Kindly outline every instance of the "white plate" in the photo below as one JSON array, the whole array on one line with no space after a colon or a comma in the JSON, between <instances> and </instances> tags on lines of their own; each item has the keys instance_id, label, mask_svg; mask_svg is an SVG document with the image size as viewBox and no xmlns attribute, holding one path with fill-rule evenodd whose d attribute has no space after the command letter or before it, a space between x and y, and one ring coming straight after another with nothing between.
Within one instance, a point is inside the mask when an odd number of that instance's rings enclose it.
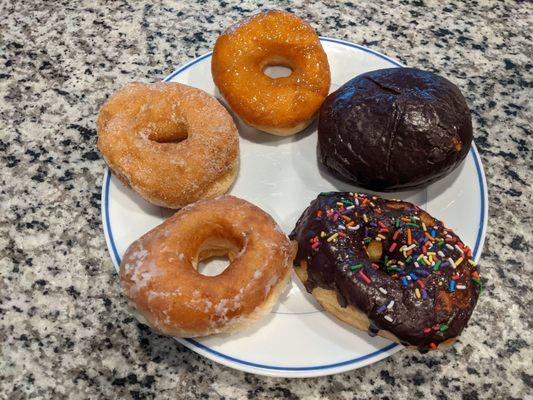
<instances>
[{"instance_id":1,"label":"white plate","mask_svg":"<svg viewBox=\"0 0 533 400\"><path fill-rule=\"evenodd\" d=\"M229 336L219 335L203 339L176 339L182 344L205 357L233 368L257 374L284 377L309 377L331 374L358 368L378 361L400 350L401 346L379 337L373 338L348 326L325 313L294 277L290 288L269 316L245 332ZM322 191L358 189L333 178L319 166L316 154L316 124L296 136L281 138L258 132L239 122L241 156L239 173L231 194L245 199L257 205L272 215L287 233L291 231L297 219L310 202ZM488 203L484 173L476 148L473 144L466 160L452 174L423 190L395 193L387 196L413 201L457 231L464 242L473 247L475 258L479 259L485 235ZM171 215L172 211L150 205L120 183L108 170L104 177L102 195L102 216L106 241L114 264L118 271L121 256L132 242ZM321 38L330 63L333 90L360 73L381 68L402 66L399 62L359 45L327 38ZM220 98L211 77L211 54L206 54L181 67L165 79L194 86Z\"/></svg>"}]
</instances>

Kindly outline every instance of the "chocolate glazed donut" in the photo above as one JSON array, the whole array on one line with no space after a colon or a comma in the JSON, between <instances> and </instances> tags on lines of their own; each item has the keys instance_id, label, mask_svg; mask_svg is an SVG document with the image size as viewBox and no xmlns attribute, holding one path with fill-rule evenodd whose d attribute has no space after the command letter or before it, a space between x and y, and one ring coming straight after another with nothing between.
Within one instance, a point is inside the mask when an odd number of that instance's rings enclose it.
<instances>
[{"instance_id":1,"label":"chocolate glazed donut","mask_svg":"<svg viewBox=\"0 0 533 400\"><path fill-rule=\"evenodd\" d=\"M289 238L298 241L298 252L294 262L296 271L306 288L329 311L344 321L360 329L367 329L372 336L378 334L408 346L415 346L422 352L452 343L467 324L479 296L481 285L476 264L472 259L472 251L448 228L415 205L401 201L394 201L363 194L341 192L321 193L302 214Z\"/></svg>"},{"instance_id":2,"label":"chocolate glazed donut","mask_svg":"<svg viewBox=\"0 0 533 400\"><path fill-rule=\"evenodd\" d=\"M409 68L392 68L365 73L356 77L328 96L319 111L318 138L318 150L320 161L336 175L359 186L379 191L404 190L423 186L443 177L456 168L468 153L472 139L472 127L470 113L465 100L457 86L446 79L430 72Z\"/></svg>"}]
</instances>

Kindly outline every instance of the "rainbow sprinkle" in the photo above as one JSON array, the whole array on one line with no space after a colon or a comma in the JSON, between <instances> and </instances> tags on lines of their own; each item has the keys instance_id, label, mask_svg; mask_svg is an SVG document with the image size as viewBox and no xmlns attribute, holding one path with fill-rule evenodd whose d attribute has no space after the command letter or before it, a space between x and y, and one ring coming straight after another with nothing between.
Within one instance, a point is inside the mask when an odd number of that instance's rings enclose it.
<instances>
[{"instance_id":1,"label":"rainbow sprinkle","mask_svg":"<svg viewBox=\"0 0 533 400\"><path fill-rule=\"evenodd\" d=\"M337 238L338 234L338 232L336 232L327 239L327 242L331 242L332 241L336 238Z\"/></svg>"},{"instance_id":2,"label":"rainbow sprinkle","mask_svg":"<svg viewBox=\"0 0 533 400\"><path fill-rule=\"evenodd\" d=\"M369 277L361 270L359 270L359 274L367 284L371 283L371 281Z\"/></svg>"}]
</instances>

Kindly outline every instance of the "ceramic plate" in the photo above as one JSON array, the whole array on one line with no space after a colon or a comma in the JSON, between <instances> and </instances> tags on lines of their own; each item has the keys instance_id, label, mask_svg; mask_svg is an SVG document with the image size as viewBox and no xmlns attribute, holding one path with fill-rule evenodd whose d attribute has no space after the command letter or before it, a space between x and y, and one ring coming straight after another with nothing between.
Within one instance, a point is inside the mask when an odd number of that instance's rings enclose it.
<instances>
[{"instance_id":1,"label":"ceramic plate","mask_svg":"<svg viewBox=\"0 0 533 400\"><path fill-rule=\"evenodd\" d=\"M232 335L219 335L202 339L176 339L195 352L227 366L252 373L283 377L308 377L331 374L358 368L378 361L402 349L400 345L379 337L372 337L356 330L328 315L303 288L294 275L292 283L270 315L246 331ZM259 132L246 126L236 118L240 134L240 170L235 184L230 193L254 203L272 215L288 234L302 212L319 192L337 190L358 191L355 187L337 180L320 167L316 153L316 123L301 133L291 137L282 138ZM475 259L479 259L485 235L487 216L487 194L483 169L476 149L473 144L471 150L463 163L452 174L422 190L395 193L389 196L414 202L455 229L465 243L474 249ZM114 264L118 271L122 255L132 242L171 215L172 211L150 205L126 187L107 170L104 177L102 195L102 215L106 241ZM377 69L402 66L399 62L362 46L322 37L322 44L328 56L331 69L333 90L358 74ZM211 77L211 54L206 54L183 66L167 77L165 81L180 82L203 90L220 98ZM209 265L211 273L218 265ZM274 68L272 74L281 73Z\"/></svg>"}]
</instances>

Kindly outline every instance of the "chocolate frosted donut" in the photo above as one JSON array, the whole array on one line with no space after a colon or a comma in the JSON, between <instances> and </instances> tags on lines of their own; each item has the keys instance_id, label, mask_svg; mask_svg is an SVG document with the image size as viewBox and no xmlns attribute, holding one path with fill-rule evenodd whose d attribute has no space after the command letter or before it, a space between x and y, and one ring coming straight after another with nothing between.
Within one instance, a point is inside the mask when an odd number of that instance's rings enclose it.
<instances>
[{"instance_id":1,"label":"chocolate frosted donut","mask_svg":"<svg viewBox=\"0 0 533 400\"><path fill-rule=\"evenodd\" d=\"M308 291L330 312L342 320L362 330L367 330L373 336L377 334L408 346L415 346L422 352L452 343L466 326L479 296L481 285L476 264L472 259L472 251L452 231L415 205L402 201L388 200L369 195L343 192L321 193L303 213L290 237L298 242L298 252L294 262L296 271Z\"/></svg>"},{"instance_id":2,"label":"chocolate frosted donut","mask_svg":"<svg viewBox=\"0 0 533 400\"><path fill-rule=\"evenodd\" d=\"M414 188L426 185L450 173L467 156L472 140L472 127L469 109L459 89L447 79L429 72L411 68L393 68L368 72L356 77L328 96L319 113L318 136L318 151L321 162L338 176L366 188L383 191Z\"/></svg>"}]
</instances>

